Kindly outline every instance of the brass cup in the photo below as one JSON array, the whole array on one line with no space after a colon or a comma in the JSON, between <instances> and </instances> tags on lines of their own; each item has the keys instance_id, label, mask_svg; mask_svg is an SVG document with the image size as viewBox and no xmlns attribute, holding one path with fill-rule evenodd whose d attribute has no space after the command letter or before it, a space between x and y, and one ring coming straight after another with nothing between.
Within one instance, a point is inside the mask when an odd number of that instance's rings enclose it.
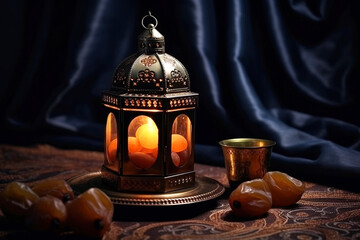
<instances>
[{"instance_id":1,"label":"brass cup","mask_svg":"<svg viewBox=\"0 0 360 240\"><path fill-rule=\"evenodd\" d=\"M221 145L225 161L225 165L227 177L231 188L235 188L242 182L258 178L262 178L267 171L269 166L272 148L276 143L270 140L249 138L235 138L220 141L219 144Z\"/></svg>"}]
</instances>

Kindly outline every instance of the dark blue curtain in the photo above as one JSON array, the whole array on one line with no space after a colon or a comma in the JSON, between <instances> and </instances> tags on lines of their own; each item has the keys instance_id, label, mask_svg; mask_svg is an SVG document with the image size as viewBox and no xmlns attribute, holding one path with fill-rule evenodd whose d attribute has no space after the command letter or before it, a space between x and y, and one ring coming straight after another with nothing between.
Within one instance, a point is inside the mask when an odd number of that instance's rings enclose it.
<instances>
[{"instance_id":1,"label":"dark blue curtain","mask_svg":"<svg viewBox=\"0 0 360 240\"><path fill-rule=\"evenodd\" d=\"M271 168L289 173L295 176L327 183L339 183L347 185L360 180L360 136L359 11L359 2L355 0L236 0L218 1L214 0L144 1L129 0L67 1L15 1L0 2L1 33L0 44L1 73L0 92L1 126L1 143L22 144L46 143L61 147L102 150L105 115L100 98L102 90L109 89L113 71L123 59L136 51L137 35L142 32L141 19L150 10L159 22L157 29L166 37L166 52L176 57L186 66L191 78L191 90L200 94L200 106L196 114L196 162L223 165L222 152L217 142L223 139L237 137L251 137L274 139L277 143L272 155Z\"/></svg>"}]
</instances>

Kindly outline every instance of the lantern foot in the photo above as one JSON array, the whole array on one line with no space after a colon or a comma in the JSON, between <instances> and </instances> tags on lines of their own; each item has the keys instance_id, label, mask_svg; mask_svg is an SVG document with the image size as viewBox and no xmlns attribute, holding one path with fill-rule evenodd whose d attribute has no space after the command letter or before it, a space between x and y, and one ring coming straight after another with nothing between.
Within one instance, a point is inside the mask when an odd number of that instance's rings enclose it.
<instances>
[{"instance_id":1,"label":"lantern foot","mask_svg":"<svg viewBox=\"0 0 360 240\"><path fill-rule=\"evenodd\" d=\"M109 186L113 189L117 191L134 192L151 192L164 193L185 188L192 187L195 182L195 171L191 171L174 175L166 176L167 177L149 175L133 176L121 176L103 166L101 170L101 178L103 183Z\"/></svg>"}]
</instances>

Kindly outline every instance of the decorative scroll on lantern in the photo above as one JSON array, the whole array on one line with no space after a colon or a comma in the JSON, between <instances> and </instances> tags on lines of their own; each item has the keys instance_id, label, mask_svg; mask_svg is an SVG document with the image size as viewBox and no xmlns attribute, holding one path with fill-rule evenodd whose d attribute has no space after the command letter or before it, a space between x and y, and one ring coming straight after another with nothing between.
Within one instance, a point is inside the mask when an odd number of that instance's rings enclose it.
<instances>
[{"instance_id":1,"label":"decorative scroll on lantern","mask_svg":"<svg viewBox=\"0 0 360 240\"><path fill-rule=\"evenodd\" d=\"M111 89L102 93L102 101L108 112L105 131L105 157L101 175L102 181L119 191L146 192L165 192L193 186L195 182L194 161L194 132L195 110L198 105L198 94L190 91L190 79L185 67L175 58L165 53L165 44L164 37L155 29L158 23L156 18L149 13L142 20L142 24L145 30L138 38L138 52L126 58L116 69L112 81ZM143 25L146 18L153 20L155 24Z\"/></svg>"}]
</instances>

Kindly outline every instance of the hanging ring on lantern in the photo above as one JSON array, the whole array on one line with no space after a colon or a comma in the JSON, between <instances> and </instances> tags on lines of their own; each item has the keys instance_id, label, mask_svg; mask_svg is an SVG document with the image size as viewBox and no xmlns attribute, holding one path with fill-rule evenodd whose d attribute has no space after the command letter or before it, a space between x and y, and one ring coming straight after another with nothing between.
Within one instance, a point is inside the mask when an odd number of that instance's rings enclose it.
<instances>
[{"instance_id":1,"label":"hanging ring on lantern","mask_svg":"<svg viewBox=\"0 0 360 240\"><path fill-rule=\"evenodd\" d=\"M156 28L158 24L158 20L152 15L150 11L149 10L149 14L144 16L145 17L143 17L141 22L143 27L146 29ZM144 24L144 20L148 17L150 17L154 19L155 21L155 25L154 23L152 28L152 26L150 27L146 27Z\"/></svg>"}]
</instances>

